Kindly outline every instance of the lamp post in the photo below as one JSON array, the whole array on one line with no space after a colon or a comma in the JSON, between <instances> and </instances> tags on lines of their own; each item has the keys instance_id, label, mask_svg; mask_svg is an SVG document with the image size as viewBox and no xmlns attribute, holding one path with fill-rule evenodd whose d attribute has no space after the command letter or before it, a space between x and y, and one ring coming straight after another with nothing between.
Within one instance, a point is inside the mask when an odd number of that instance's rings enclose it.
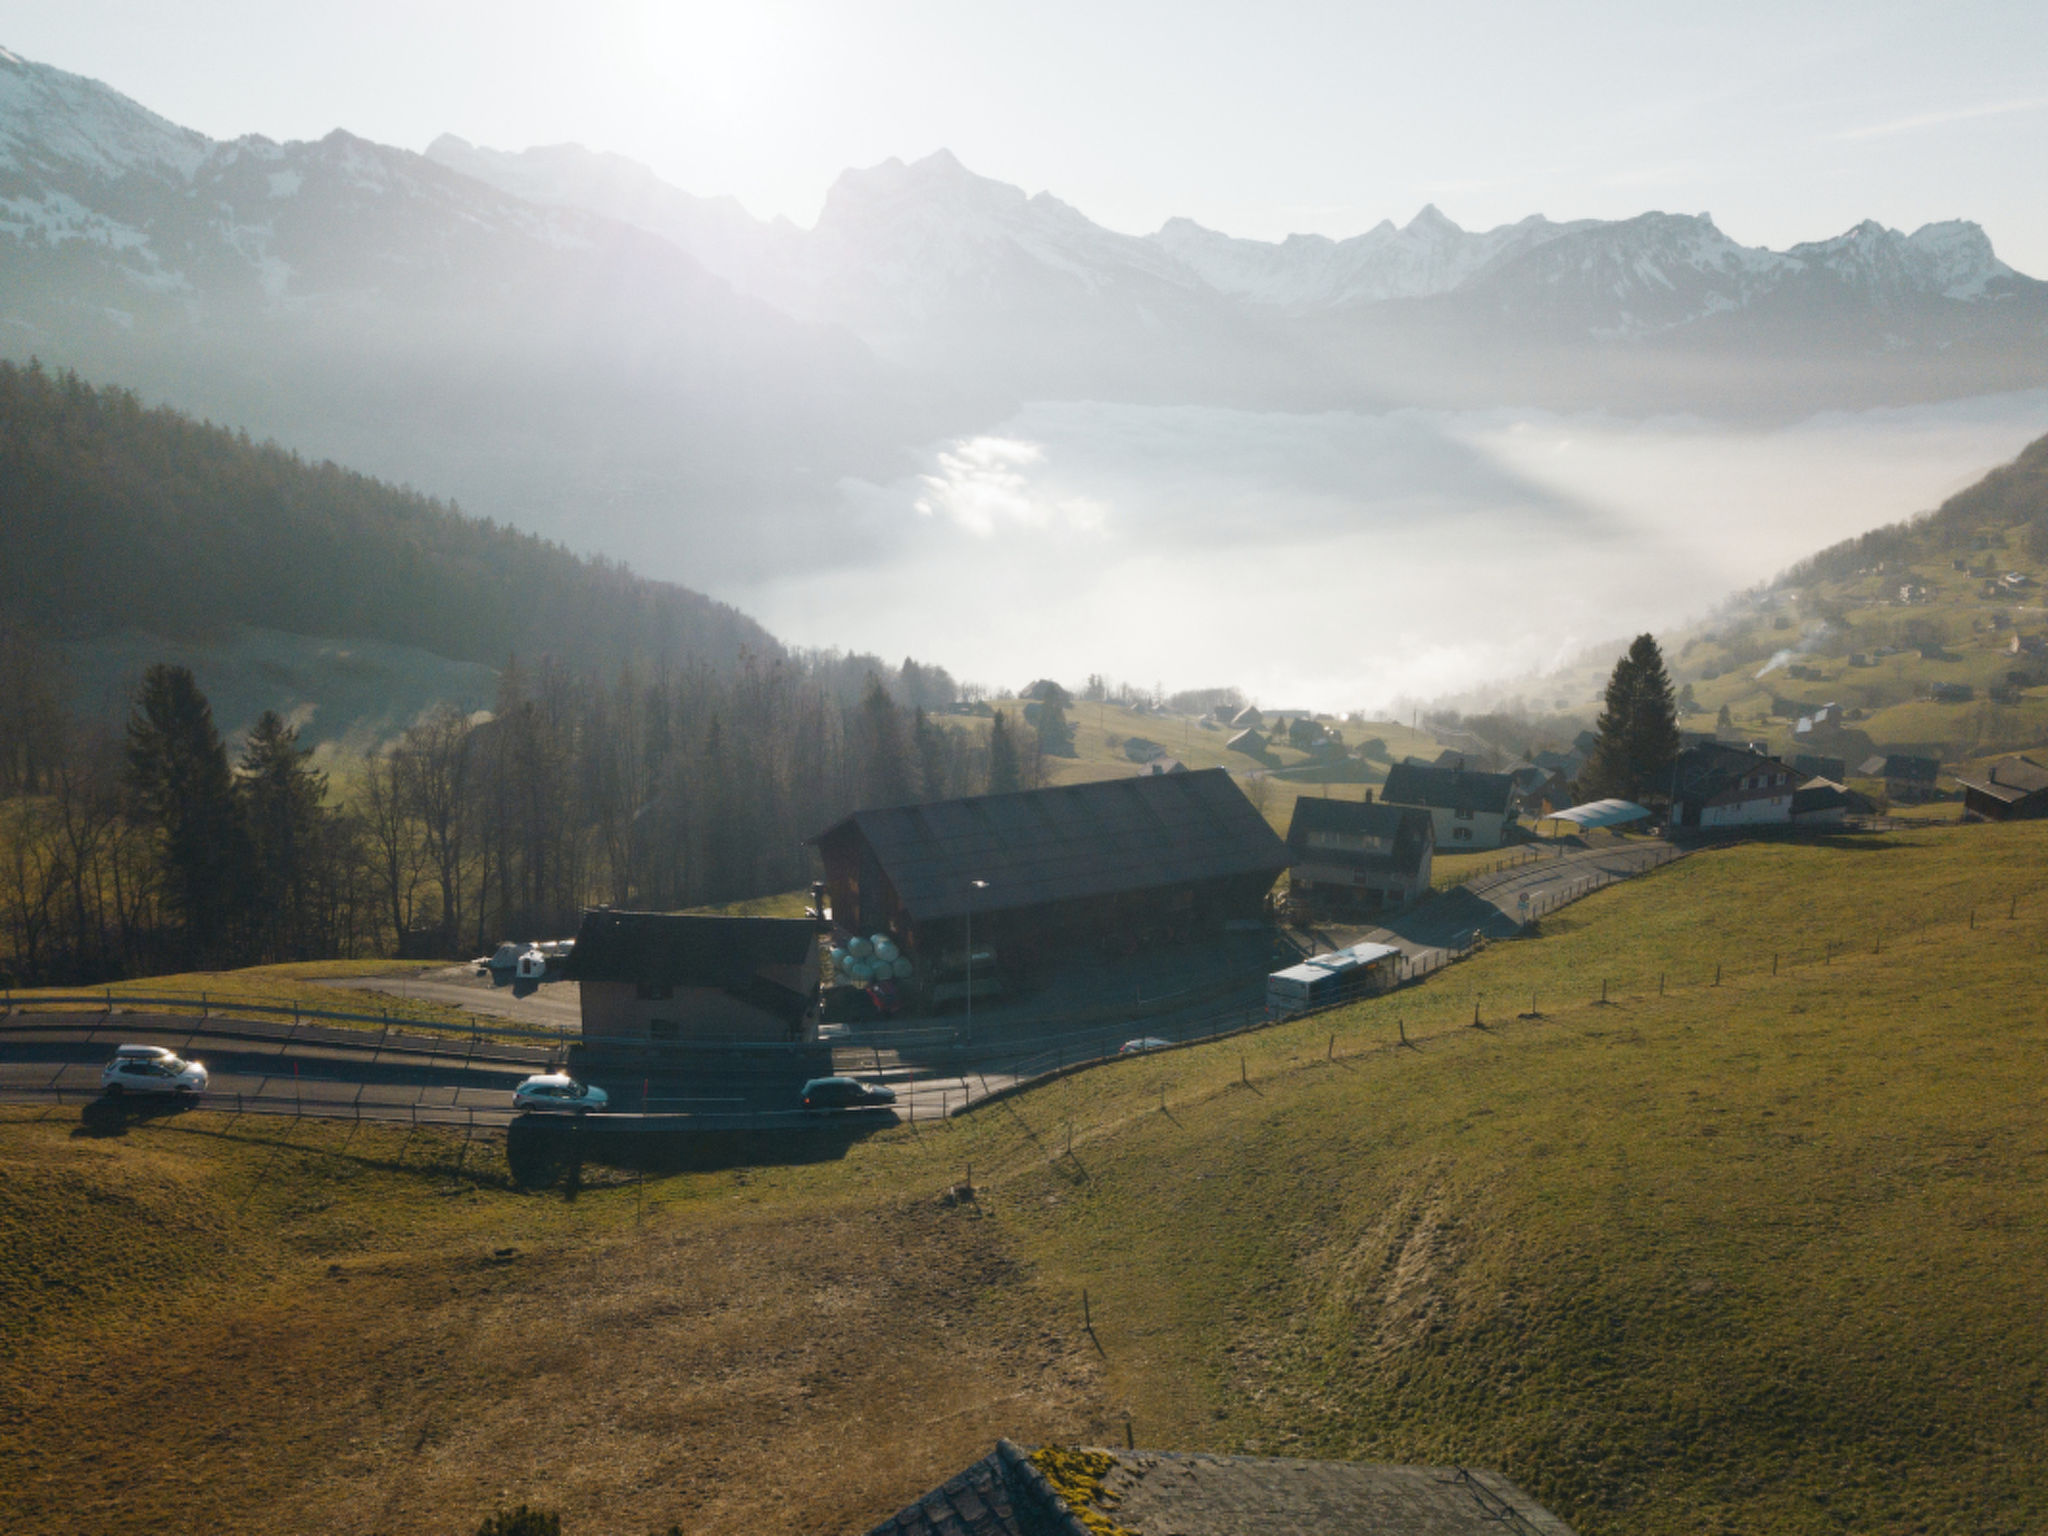
<instances>
[{"instance_id":1,"label":"lamp post","mask_svg":"<svg viewBox=\"0 0 2048 1536\"><path fill-rule=\"evenodd\" d=\"M966 960L967 975L966 982L966 1039L970 1045L973 1040L973 977L974 955L972 943L972 906L975 895L989 887L987 880L974 879L968 882L969 886L966 909Z\"/></svg>"}]
</instances>

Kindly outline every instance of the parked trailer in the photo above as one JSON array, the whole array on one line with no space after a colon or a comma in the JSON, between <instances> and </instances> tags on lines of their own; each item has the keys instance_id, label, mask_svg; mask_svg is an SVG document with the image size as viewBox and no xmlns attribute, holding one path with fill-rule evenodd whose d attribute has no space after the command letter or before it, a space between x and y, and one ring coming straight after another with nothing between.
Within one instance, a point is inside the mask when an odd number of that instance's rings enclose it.
<instances>
[{"instance_id":1,"label":"parked trailer","mask_svg":"<svg viewBox=\"0 0 2048 1536\"><path fill-rule=\"evenodd\" d=\"M1358 997L1388 990L1399 982L1402 951L1387 945L1363 943L1325 955L1317 956L1269 975L1266 998L1268 1019L1280 1019Z\"/></svg>"}]
</instances>

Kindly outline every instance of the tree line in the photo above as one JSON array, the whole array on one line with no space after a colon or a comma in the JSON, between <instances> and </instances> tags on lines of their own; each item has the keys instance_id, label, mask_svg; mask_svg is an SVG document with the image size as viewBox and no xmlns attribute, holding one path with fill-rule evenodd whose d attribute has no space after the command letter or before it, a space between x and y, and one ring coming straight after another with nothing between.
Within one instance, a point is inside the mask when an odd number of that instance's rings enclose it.
<instances>
[{"instance_id":1,"label":"tree line","mask_svg":"<svg viewBox=\"0 0 2048 1536\"><path fill-rule=\"evenodd\" d=\"M189 669L157 664L140 680L123 730L69 718L28 671L0 727L0 973L15 987L284 961L391 956L450 957L486 953L498 942L571 934L585 904L675 910L793 889L813 876L807 838L854 809L1033 786L1043 780L1038 734L1005 711L973 725L898 701L936 690L945 676L935 668L869 669L856 692L844 657L747 656L730 669L642 663L602 679L550 660L504 667L494 709L473 716L438 708L332 783L288 721L266 712L232 753ZM15 632L0 641L29 656L35 644Z\"/></svg>"}]
</instances>

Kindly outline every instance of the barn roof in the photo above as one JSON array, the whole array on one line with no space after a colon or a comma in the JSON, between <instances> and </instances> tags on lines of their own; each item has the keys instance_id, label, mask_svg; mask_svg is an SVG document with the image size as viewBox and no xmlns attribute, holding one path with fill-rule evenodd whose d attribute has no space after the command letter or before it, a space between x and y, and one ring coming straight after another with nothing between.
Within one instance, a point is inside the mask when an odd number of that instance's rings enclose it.
<instances>
[{"instance_id":1,"label":"barn roof","mask_svg":"<svg viewBox=\"0 0 2048 1536\"><path fill-rule=\"evenodd\" d=\"M1380 798L1391 803L1504 815L1509 809L1514 787L1511 776L1449 767L1419 766L1403 763L1390 769Z\"/></svg>"},{"instance_id":2,"label":"barn roof","mask_svg":"<svg viewBox=\"0 0 2048 1536\"><path fill-rule=\"evenodd\" d=\"M906 910L919 922L952 917L974 913L1016 909L1109 894L1247 876L1277 877L1288 865L1287 848L1222 768L1131 777L855 813L811 840L818 844L853 830L868 844ZM988 881L986 890L974 891L975 880Z\"/></svg>"},{"instance_id":3,"label":"barn roof","mask_svg":"<svg viewBox=\"0 0 2048 1536\"><path fill-rule=\"evenodd\" d=\"M1571 1536L1570 1528L1499 1473L1477 1468L1375 1465L1114 1449L1061 1448L1057 1460L1083 1466L1101 1491L1090 1496L1059 1490L1030 1454L1004 1438L993 1453L871 1530L868 1536L1079 1536L1103 1528L1180 1533L1184 1536L1298 1536L1310 1532L1369 1531L1385 1536Z\"/></svg>"},{"instance_id":4,"label":"barn roof","mask_svg":"<svg viewBox=\"0 0 2048 1536\"><path fill-rule=\"evenodd\" d=\"M564 968L564 978L580 981L616 981L668 986L699 986L746 990L763 966L800 966L815 953L818 928L809 920L640 912L604 908L585 911L574 950Z\"/></svg>"},{"instance_id":5,"label":"barn roof","mask_svg":"<svg viewBox=\"0 0 2048 1536\"><path fill-rule=\"evenodd\" d=\"M1420 807L1343 800L1303 795L1295 803L1286 842L1298 865L1305 855L1317 862L1412 873L1419 870L1425 850L1432 848L1435 828L1428 811ZM1373 855L1326 849L1311 850L1309 839L1313 832L1333 832L1385 839L1390 846L1387 852Z\"/></svg>"}]
</instances>

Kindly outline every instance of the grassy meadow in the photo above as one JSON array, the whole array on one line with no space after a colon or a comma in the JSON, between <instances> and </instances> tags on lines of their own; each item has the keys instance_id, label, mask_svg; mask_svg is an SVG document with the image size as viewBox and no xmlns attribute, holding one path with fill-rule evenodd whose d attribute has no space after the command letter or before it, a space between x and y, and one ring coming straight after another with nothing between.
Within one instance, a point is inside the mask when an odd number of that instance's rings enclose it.
<instances>
[{"instance_id":1,"label":"grassy meadow","mask_svg":"<svg viewBox=\"0 0 2048 1536\"><path fill-rule=\"evenodd\" d=\"M476 1017L466 1010L435 1002L339 988L322 983L353 978L411 975L443 968L450 962L373 959L292 962L219 971L198 971L129 979L98 986L37 988L31 994L38 998L72 999L83 1005L111 1001L117 1009L125 998L190 997L188 1004L149 1007L149 1012L198 1015L204 1007L225 1008L237 1004L389 1015L390 1020L468 1029ZM324 1021L347 1027L345 1021Z\"/></svg>"},{"instance_id":2,"label":"grassy meadow","mask_svg":"<svg viewBox=\"0 0 2048 1536\"><path fill-rule=\"evenodd\" d=\"M859 1531L985 1449L996 1435L1145 1446L1496 1466L1585 1532L2015 1532L2048 1527L2048 1029L2036 995L2048 930L2048 826L1910 828L1880 837L1709 851L1568 908L1417 989L1239 1039L1112 1064L995 1103L942 1127L786 1144L697 1147L698 1166L631 1175L589 1164L575 1183L521 1190L500 1141L184 1115L93 1136L72 1111L0 1113L0 1501L22 1528L109 1529L149 1516L192 1530L467 1533L492 1508L525 1500L561 1509L568 1533Z\"/></svg>"}]
</instances>

